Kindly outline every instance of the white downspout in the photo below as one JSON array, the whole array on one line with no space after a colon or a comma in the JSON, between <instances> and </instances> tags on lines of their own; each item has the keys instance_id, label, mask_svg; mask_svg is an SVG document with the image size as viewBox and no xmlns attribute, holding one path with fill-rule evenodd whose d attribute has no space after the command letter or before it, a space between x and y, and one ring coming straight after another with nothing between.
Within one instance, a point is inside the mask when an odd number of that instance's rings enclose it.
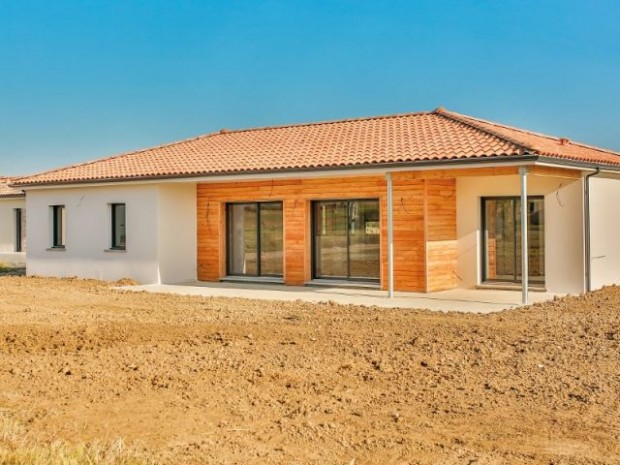
<instances>
[{"instance_id":1,"label":"white downspout","mask_svg":"<svg viewBox=\"0 0 620 465\"><path fill-rule=\"evenodd\" d=\"M391 173L386 173L387 187L387 218L388 226L387 224L388 234L388 297L393 299L394 293L394 254L393 231L393 186Z\"/></svg>"},{"instance_id":2,"label":"white downspout","mask_svg":"<svg viewBox=\"0 0 620 465\"><path fill-rule=\"evenodd\" d=\"M590 196L590 178L599 174L601 169L596 167L596 171L585 176L584 185L584 231L585 257L584 261L586 278L586 292L590 292L592 289L592 274L591 239L591 219Z\"/></svg>"},{"instance_id":3,"label":"white downspout","mask_svg":"<svg viewBox=\"0 0 620 465\"><path fill-rule=\"evenodd\" d=\"M527 167L520 167L519 170L521 185L521 244L522 272L522 304L527 306L528 300L529 271L528 266L529 261L528 246L528 238L527 231L528 227L527 202Z\"/></svg>"}]
</instances>

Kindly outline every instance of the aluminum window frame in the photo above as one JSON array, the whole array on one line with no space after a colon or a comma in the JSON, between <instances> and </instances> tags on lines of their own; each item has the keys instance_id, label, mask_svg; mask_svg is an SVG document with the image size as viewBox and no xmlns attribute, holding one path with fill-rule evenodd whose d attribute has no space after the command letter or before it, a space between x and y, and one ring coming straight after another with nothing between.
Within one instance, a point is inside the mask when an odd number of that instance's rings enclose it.
<instances>
[{"instance_id":1,"label":"aluminum window frame","mask_svg":"<svg viewBox=\"0 0 620 465\"><path fill-rule=\"evenodd\" d=\"M19 253L23 252L23 227L22 229L23 213L24 213L22 208L14 208L15 228L15 244L14 251Z\"/></svg>"},{"instance_id":2,"label":"aluminum window frame","mask_svg":"<svg viewBox=\"0 0 620 465\"><path fill-rule=\"evenodd\" d=\"M284 222L285 224L284 213L284 202L281 200L270 201L244 201L226 202L225 206L226 212L226 249L225 253L226 257L226 275L233 277L244 277L260 279L261 278L283 278L285 269L284 257L285 247ZM231 272L232 249L231 246L232 217L231 211L232 207L238 205L256 205L256 262L256 274L242 273L235 273ZM261 230L261 210L260 205L269 204L280 205L282 214L282 230L283 234L282 239L282 274L261 274L262 263Z\"/></svg>"},{"instance_id":3,"label":"aluminum window frame","mask_svg":"<svg viewBox=\"0 0 620 465\"><path fill-rule=\"evenodd\" d=\"M380 235L381 236L381 199L377 197L370 197L368 198L341 198L319 199L311 200L311 226L311 278L314 280L325 280L356 283L380 283L382 277L376 278L371 278L351 277L350 242L350 231L349 233L351 203L356 202L364 202L373 201L377 202L379 215ZM316 241L317 237L316 233L316 211L315 206L322 203L328 203L330 202L342 202L347 203L346 214L346 221L347 227L346 231L347 243L347 277L331 277L322 276L317 274L317 246ZM379 252L379 275L381 275L381 246ZM380 237L380 247L382 237Z\"/></svg>"},{"instance_id":4,"label":"aluminum window frame","mask_svg":"<svg viewBox=\"0 0 620 465\"><path fill-rule=\"evenodd\" d=\"M62 204L50 206L52 213L52 248L57 249L66 249L66 206Z\"/></svg>"},{"instance_id":5,"label":"aluminum window frame","mask_svg":"<svg viewBox=\"0 0 620 465\"><path fill-rule=\"evenodd\" d=\"M110 203L111 225L111 243L110 250L127 250L127 212L126 203ZM125 231L125 241L121 244L116 242L117 234L117 228L120 226L117 223L116 211L118 207L123 207L123 216Z\"/></svg>"},{"instance_id":6,"label":"aluminum window frame","mask_svg":"<svg viewBox=\"0 0 620 465\"><path fill-rule=\"evenodd\" d=\"M504 196L485 196L480 198L480 222L481 226L480 233L481 238L480 240L481 248L480 252L481 266L481 270L480 283L483 284L487 283L492 284L505 283L514 284L518 284L523 281L517 277L516 271L517 269L517 262L516 257L520 244L515 240L515 271L513 280L490 278L487 277L488 272L487 267L487 239L486 235L487 223L485 203L490 200L511 200L515 201L513 212L513 222L515 226L515 239L517 231L516 224L516 218L519 214L516 207L517 201L521 200L521 196L502 195ZM543 217L545 212L545 195L528 195L526 200L542 200L543 204ZM545 275L542 280L533 280L528 275L528 281L529 285L545 285L547 278L545 269Z\"/></svg>"}]
</instances>

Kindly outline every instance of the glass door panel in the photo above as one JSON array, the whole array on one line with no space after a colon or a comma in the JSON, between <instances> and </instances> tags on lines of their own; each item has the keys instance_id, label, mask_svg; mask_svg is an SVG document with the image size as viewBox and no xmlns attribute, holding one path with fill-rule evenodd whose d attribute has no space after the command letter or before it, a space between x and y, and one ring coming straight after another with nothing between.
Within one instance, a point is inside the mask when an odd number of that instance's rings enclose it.
<instances>
[{"instance_id":1,"label":"glass door panel","mask_svg":"<svg viewBox=\"0 0 620 465\"><path fill-rule=\"evenodd\" d=\"M274 276L279 277L283 275L283 211L281 202L265 202L259 203L229 204L227 209L228 239L228 274L233 275L256 276Z\"/></svg>"},{"instance_id":2,"label":"glass door panel","mask_svg":"<svg viewBox=\"0 0 620 465\"><path fill-rule=\"evenodd\" d=\"M318 202L314 204L314 227L315 265L315 278L347 278L348 274L347 226L348 202Z\"/></svg>"},{"instance_id":3,"label":"glass door panel","mask_svg":"<svg viewBox=\"0 0 620 465\"><path fill-rule=\"evenodd\" d=\"M528 239L529 259L528 263L529 269L529 277L530 281L544 283L545 279L545 252L544 229L544 203L543 199L533 199L528 201Z\"/></svg>"},{"instance_id":4,"label":"glass door panel","mask_svg":"<svg viewBox=\"0 0 620 465\"><path fill-rule=\"evenodd\" d=\"M271 276L283 276L283 215L281 203L259 203L260 213L260 274Z\"/></svg>"},{"instance_id":5,"label":"glass door panel","mask_svg":"<svg viewBox=\"0 0 620 465\"><path fill-rule=\"evenodd\" d=\"M491 198L483 199L484 228L483 233L484 251L484 281L521 282L521 214L520 210L521 202L517 196L508 198ZM528 218L528 253L529 281L535 283L544 283L545 278L544 257L544 198L528 198L527 214Z\"/></svg>"},{"instance_id":6,"label":"glass door panel","mask_svg":"<svg viewBox=\"0 0 620 465\"><path fill-rule=\"evenodd\" d=\"M515 235L514 237L515 223L514 210L513 203L508 199L487 199L485 203L486 225L486 244L487 248L486 261L487 279L509 281L515 280Z\"/></svg>"},{"instance_id":7,"label":"glass door panel","mask_svg":"<svg viewBox=\"0 0 620 465\"><path fill-rule=\"evenodd\" d=\"M363 279L379 279L380 267L380 238L379 215L379 207L377 201L358 201L349 203L349 272L351 277Z\"/></svg>"},{"instance_id":8,"label":"glass door panel","mask_svg":"<svg viewBox=\"0 0 620 465\"><path fill-rule=\"evenodd\" d=\"M527 210L528 222L528 266L529 282L544 283L545 270L544 265L544 222L543 199L537 198L535 199L528 199L528 206ZM521 281L522 270L521 247L521 227L520 214L521 203L520 199L515 199L515 205L516 227L515 235L516 239L516 248L515 252L516 260L516 280Z\"/></svg>"},{"instance_id":9,"label":"glass door panel","mask_svg":"<svg viewBox=\"0 0 620 465\"><path fill-rule=\"evenodd\" d=\"M258 213L257 210L257 204L231 204L228 209L228 227L229 241L228 245L229 253L229 274L238 275L258 275L257 257L258 251L257 224Z\"/></svg>"},{"instance_id":10,"label":"glass door panel","mask_svg":"<svg viewBox=\"0 0 620 465\"><path fill-rule=\"evenodd\" d=\"M375 200L358 200L354 201L327 201L315 202L313 208L314 272L314 278L340 279L374 281L380 278L380 236L379 203Z\"/></svg>"}]
</instances>

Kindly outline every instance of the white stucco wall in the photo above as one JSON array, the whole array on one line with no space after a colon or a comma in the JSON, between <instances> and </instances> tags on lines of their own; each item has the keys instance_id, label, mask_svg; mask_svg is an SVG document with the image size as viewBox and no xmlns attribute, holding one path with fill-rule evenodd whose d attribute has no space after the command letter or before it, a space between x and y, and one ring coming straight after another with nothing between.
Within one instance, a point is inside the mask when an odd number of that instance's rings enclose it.
<instances>
[{"instance_id":1,"label":"white stucco wall","mask_svg":"<svg viewBox=\"0 0 620 465\"><path fill-rule=\"evenodd\" d=\"M591 255L592 291L605 285L620 284L620 180L591 177L590 182Z\"/></svg>"},{"instance_id":2,"label":"white stucco wall","mask_svg":"<svg viewBox=\"0 0 620 465\"><path fill-rule=\"evenodd\" d=\"M116 185L57 189L31 190L27 193L28 250L27 271L28 275L58 276L62 277L71 276L109 280L115 280L126 277L143 283L173 282L195 278L195 210L196 198L189 198L190 188L178 188L154 184L142 185ZM126 251L110 251L111 239L111 203L126 203ZM52 249L52 226L51 205L66 205L66 246L64 250ZM175 234L183 240L171 241L170 224L175 224ZM176 203L180 212L170 216ZM183 274L180 280L173 275L176 270ZM192 257L187 256L193 240ZM184 202L190 202L191 206L186 206Z\"/></svg>"},{"instance_id":3,"label":"white stucco wall","mask_svg":"<svg viewBox=\"0 0 620 465\"><path fill-rule=\"evenodd\" d=\"M0 262L15 265L24 265L26 258L25 252L15 252L16 244L16 222L15 209L26 209L26 200L23 198L0 198Z\"/></svg>"},{"instance_id":4,"label":"white stucco wall","mask_svg":"<svg viewBox=\"0 0 620 465\"><path fill-rule=\"evenodd\" d=\"M160 278L162 283L179 283L189 281L195 281L197 277L197 249L196 184L164 184L160 187L159 220L159 250Z\"/></svg>"},{"instance_id":5,"label":"white stucco wall","mask_svg":"<svg viewBox=\"0 0 620 465\"><path fill-rule=\"evenodd\" d=\"M543 195L545 199L545 257L546 289L551 292L576 294L585 291L583 225L583 180L528 175L528 195ZM512 176L476 177L465 177L457 178L457 214L458 260L457 272L461 280L460 285L467 288L480 284L482 271L481 262L481 198L497 196L520 196L520 185L519 176Z\"/></svg>"}]
</instances>

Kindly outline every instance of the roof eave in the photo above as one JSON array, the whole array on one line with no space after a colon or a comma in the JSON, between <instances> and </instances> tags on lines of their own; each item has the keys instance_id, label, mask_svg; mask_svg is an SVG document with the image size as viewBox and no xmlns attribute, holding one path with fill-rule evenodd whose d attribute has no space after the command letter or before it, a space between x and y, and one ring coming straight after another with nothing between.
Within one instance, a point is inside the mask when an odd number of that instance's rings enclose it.
<instances>
[{"instance_id":1,"label":"roof eave","mask_svg":"<svg viewBox=\"0 0 620 465\"><path fill-rule=\"evenodd\" d=\"M163 180L198 178L222 178L230 176L262 176L272 174L290 174L315 172L319 173L358 170L387 170L425 168L433 166L442 167L462 167L486 164L496 164L505 165L532 162L536 162L541 156L534 154L521 154L523 155L499 156L491 156L461 159L426 160L409 162L398 162L319 167L261 170L232 171L213 173L195 173L164 175L104 178L55 182L44 182L22 183L18 184L19 188L40 187L49 187L60 186L65 187L73 185L120 183Z\"/></svg>"},{"instance_id":2,"label":"roof eave","mask_svg":"<svg viewBox=\"0 0 620 465\"><path fill-rule=\"evenodd\" d=\"M289 169L257 170L212 173L195 173L146 176L106 178L57 182L21 183L17 185L21 188L44 187L59 187L78 186L92 184L104 184L127 183L145 181L170 180L177 179L181 180L207 178L223 178L231 176L261 176L273 174L284 174L307 173L311 172L322 173L339 171L364 170L387 170L385 171L434 167L464 167L488 164L508 165L512 164L539 163L551 164L560 167L572 168L584 170L600 170L616 172L620 173L620 166L574 160L556 157L546 156L530 153L525 153L521 155L505 156L493 156L461 159L428 160L409 162L399 162L308 168L293 168Z\"/></svg>"},{"instance_id":3,"label":"roof eave","mask_svg":"<svg viewBox=\"0 0 620 465\"><path fill-rule=\"evenodd\" d=\"M603 171L620 172L620 165L616 165L618 166L602 163L589 162L565 158L542 155L537 155L537 162L552 164L564 167L568 167L594 171L598 169Z\"/></svg>"}]
</instances>

